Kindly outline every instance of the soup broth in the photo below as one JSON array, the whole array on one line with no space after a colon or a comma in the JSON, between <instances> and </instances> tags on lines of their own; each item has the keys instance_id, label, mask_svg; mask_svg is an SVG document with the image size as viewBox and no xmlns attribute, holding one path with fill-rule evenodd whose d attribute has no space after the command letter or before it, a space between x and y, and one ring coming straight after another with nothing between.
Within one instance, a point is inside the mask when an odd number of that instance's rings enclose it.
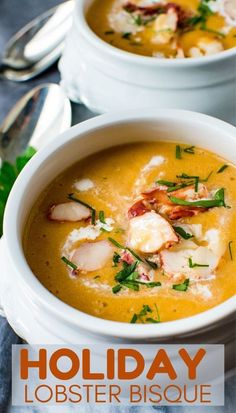
<instances>
[{"instance_id":1,"label":"soup broth","mask_svg":"<svg viewBox=\"0 0 236 413\"><path fill-rule=\"evenodd\" d=\"M205 150L182 144L159 142L145 142L111 148L81 160L56 178L39 197L32 209L26 225L23 242L26 259L34 274L49 291L67 304L84 312L105 319L136 323L156 323L174 320L194 315L216 306L236 293L236 186L236 168L218 156Z\"/></svg>"},{"instance_id":2,"label":"soup broth","mask_svg":"<svg viewBox=\"0 0 236 413\"><path fill-rule=\"evenodd\" d=\"M102 39L113 46L132 53L159 58L180 58L199 57L214 54L236 46L236 6L234 0L218 0L214 1L200 0L177 0L173 2L162 0L158 1L134 0L95 0L87 13L87 21L92 30Z\"/></svg>"}]
</instances>

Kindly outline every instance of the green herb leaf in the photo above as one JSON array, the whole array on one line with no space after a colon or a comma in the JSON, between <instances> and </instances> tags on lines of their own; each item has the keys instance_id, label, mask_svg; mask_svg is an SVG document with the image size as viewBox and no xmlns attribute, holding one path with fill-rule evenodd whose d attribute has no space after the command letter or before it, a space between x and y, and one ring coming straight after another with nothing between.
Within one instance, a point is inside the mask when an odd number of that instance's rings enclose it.
<instances>
[{"instance_id":1,"label":"green herb leaf","mask_svg":"<svg viewBox=\"0 0 236 413\"><path fill-rule=\"evenodd\" d=\"M132 318L130 322L131 323L136 323L137 321L141 321L141 323L146 323L144 322L151 323L159 323L160 321L160 317L158 309L155 303L156 314L157 314L156 319L148 316L151 313L153 313L153 311L150 307L149 305L144 305L139 313L135 313ZM146 317L145 319L143 318Z\"/></svg>"},{"instance_id":2,"label":"green herb leaf","mask_svg":"<svg viewBox=\"0 0 236 413\"><path fill-rule=\"evenodd\" d=\"M32 147L28 147L24 153L16 158L16 164L17 172L20 173L25 166L33 156L36 152L36 150Z\"/></svg>"},{"instance_id":3,"label":"green herb leaf","mask_svg":"<svg viewBox=\"0 0 236 413\"><path fill-rule=\"evenodd\" d=\"M139 291L139 284L131 281L123 281L122 284L122 286L124 286L130 289L135 291Z\"/></svg>"},{"instance_id":4,"label":"green herb leaf","mask_svg":"<svg viewBox=\"0 0 236 413\"><path fill-rule=\"evenodd\" d=\"M108 237L108 240L114 245L118 248L121 249L126 249L126 247L125 247L117 242L117 241L110 237Z\"/></svg>"},{"instance_id":5,"label":"green herb leaf","mask_svg":"<svg viewBox=\"0 0 236 413\"><path fill-rule=\"evenodd\" d=\"M111 35L115 33L113 30L108 30L103 33L106 35Z\"/></svg>"},{"instance_id":6,"label":"green herb leaf","mask_svg":"<svg viewBox=\"0 0 236 413\"><path fill-rule=\"evenodd\" d=\"M172 285L172 289L176 290L177 291L183 291L183 292L187 291L189 284L190 280L188 279L186 279L182 284L178 284Z\"/></svg>"},{"instance_id":7,"label":"green herb leaf","mask_svg":"<svg viewBox=\"0 0 236 413\"><path fill-rule=\"evenodd\" d=\"M147 317L149 318L146 318L146 322L153 323L160 323L160 321L159 320L155 320L154 318Z\"/></svg>"},{"instance_id":8,"label":"green herb leaf","mask_svg":"<svg viewBox=\"0 0 236 413\"><path fill-rule=\"evenodd\" d=\"M222 188L215 193L214 199L210 200L209 200L187 201L179 198L169 196L169 200L170 199L172 203L179 205L197 207L203 208L220 207L224 206L225 208L224 193L224 189Z\"/></svg>"},{"instance_id":9,"label":"green herb leaf","mask_svg":"<svg viewBox=\"0 0 236 413\"><path fill-rule=\"evenodd\" d=\"M122 289L122 285L120 284L118 284L112 288L112 292L115 294L116 294Z\"/></svg>"},{"instance_id":10,"label":"green herb leaf","mask_svg":"<svg viewBox=\"0 0 236 413\"><path fill-rule=\"evenodd\" d=\"M143 305L143 307L139 314L140 317L147 315L148 313L152 313L152 311L149 305Z\"/></svg>"},{"instance_id":11,"label":"green herb leaf","mask_svg":"<svg viewBox=\"0 0 236 413\"><path fill-rule=\"evenodd\" d=\"M99 211L99 221L104 224L106 224L105 220L105 216L104 211Z\"/></svg>"},{"instance_id":12,"label":"green herb leaf","mask_svg":"<svg viewBox=\"0 0 236 413\"><path fill-rule=\"evenodd\" d=\"M134 314L130 322L131 323L136 323L138 319L138 318L137 314Z\"/></svg>"},{"instance_id":13,"label":"green herb leaf","mask_svg":"<svg viewBox=\"0 0 236 413\"><path fill-rule=\"evenodd\" d=\"M158 287L162 285L161 282L146 282L148 283L143 283L145 284L147 288L151 288Z\"/></svg>"},{"instance_id":14,"label":"green herb leaf","mask_svg":"<svg viewBox=\"0 0 236 413\"><path fill-rule=\"evenodd\" d=\"M189 258L188 263L189 261L189 266L190 268L201 267L209 267L209 265L205 264L203 264L193 263L192 258Z\"/></svg>"},{"instance_id":15,"label":"green herb leaf","mask_svg":"<svg viewBox=\"0 0 236 413\"><path fill-rule=\"evenodd\" d=\"M181 159L181 149L180 145L176 145L176 159Z\"/></svg>"},{"instance_id":16,"label":"green herb leaf","mask_svg":"<svg viewBox=\"0 0 236 413\"><path fill-rule=\"evenodd\" d=\"M6 203L11 190L14 183L17 177L23 168L26 164L36 152L35 148L29 147L21 156L17 157L16 162L15 160L15 165L9 164L11 163L4 161L0 169L0 236L2 235L3 229L3 219L5 208Z\"/></svg>"},{"instance_id":17,"label":"green herb leaf","mask_svg":"<svg viewBox=\"0 0 236 413\"><path fill-rule=\"evenodd\" d=\"M215 30L212 29L207 27L203 24L201 27L201 30L214 34L219 37L221 38L225 38L226 36L225 34L219 31Z\"/></svg>"},{"instance_id":18,"label":"green herb leaf","mask_svg":"<svg viewBox=\"0 0 236 413\"><path fill-rule=\"evenodd\" d=\"M230 241L228 245L230 257L232 261L233 260L232 247L232 245L233 241Z\"/></svg>"},{"instance_id":19,"label":"green herb leaf","mask_svg":"<svg viewBox=\"0 0 236 413\"><path fill-rule=\"evenodd\" d=\"M91 210L91 219L92 225L95 225L96 221L96 210L91 206L83 201L82 201L75 197L73 193L69 193L71 194L68 194L68 199L69 199L82 205L86 207Z\"/></svg>"},{"instance_id":20,"label":"green herb leaf","mask_svg":"<svg viewBox=\"0 0 236 413\"><path fill-rule=\"evenodd\" d=\"M158 268L158 267L157 263L150 261L152 260L146 259L145 258L146 263L153 269L154 269L154 270Z\"/></svg>"},{"instance_id":21,"label":"green herb leaf","mask_svg":"<svg viewBox=\"0 0 236 413\"><path fill-rule=\"evenodd\" d=\"M69 260L64 256L62 256L61 259L63 262L74 270L78 270L76 269L78 268L76 264L75 264Z\"/></svg>"},{"instance_id":22,"label":"green herb leaf","mask_svg":"<svg viewBox=\"0 0 236 413\"><path fill-rule=\"evenodd\" d=\"M122 34L122 38L127 39L129 39L132 33L130 32L126 32Z\"/></svg>"},{"instance_id":23,"label":"green herb leaf","mask_svg":"<svg viewBox=\"0 0 236 413\"><path fill-rule=\"evenodd\" d=\"M178 226L174 226L173 229L174 227L175 232L179 234L183 239L187 240L194 237L192 234L186 232L183 228Z\"/></svg>"},{"instance_id":24,"label":"green herb leaf","mask_svg":"<svg viewBox=\"0 0 236 413\"><path fill-rule=\"evenodd\" d=\"M194 184L194 181L190 181L187 183L183 183L185 182L178 184L174 185L176 186L170 187L167 189L167 193L173 192L179 189L180 189L190 186Z\"/></svg>"},{"instance_id":25,"label":"green herb leaf","mask_svg":"<svg viewBox=\"0 0 236 413\"><path fill-rule=\"evenodd\" d=\"M189 146L191 147L187 147L183 149L185 153L191 154L195 154L195 146Z\"/></svg>"},{"instance_id":26,"label":"green herb leaf","mask_svg":"<svg viewBox=\"0 0 236 413\"><path fill-rule=\"evenodd\" d=\"M229 167L230 166L226 164L222 166L221 166L217 172L218 173L222 173L225 169Z\"/></svg>"},{"instance_id":27,"label":"green herb leaf","mask_svg":"<svg viewBox=\"0 0 236 413\"><path fill-rule=\"evenodd\" d=\"M120 249L128 250L138 261L143 262L143 259L139 256L131 249L128 247L126 247L122 245L112 238L110 237L108 237L108 240L114 245Z\"/></svg>"},{"instance_id":28,"label":"green herb leaf","mask_svg":"<svg viewBox=\"0 0 236 413\"><path fill-rule=\"evenodd\" d=\"M114 252L113 257L113 263L114 263L113 267L117 267L117 266L120 261L121 256L116 252Z\"/></svg>"},{"instance_id":29,"label":"green herb leaf","mask_svg":"<svg viewBox=\"0 0 236 413\"><path fill-rule=\"evenodd\" d=\"M115 280L120 282L125 280L134 272L135 272L138 262L139 261L137 261L132 264L125 267L123 267L123 269L116 274L115 279Z\"/></svg>"},{"instance_id":30,"label":"green herb leaf","mask_svg":"<svg viewBox=\"0 0 236 413\"><path fill-rule=\"evenodd\" d=\"M164 185L168 187L173 187L177 184L176 183L164 180L159 180L155 182L158 183L160 185Z\"/></svg>"},{"instance_id":31,"label":"green herb leaf","mask_svg":"<svg viewBox=\"0 0 236 413\"><path fill-rule=\"evenodd\" d=\"M183 173L180 175L175 176L180 179L192 179L196 180L194 179L199 178L199 176L192 176L185 173Z\"/></svg>"}]
</instances>

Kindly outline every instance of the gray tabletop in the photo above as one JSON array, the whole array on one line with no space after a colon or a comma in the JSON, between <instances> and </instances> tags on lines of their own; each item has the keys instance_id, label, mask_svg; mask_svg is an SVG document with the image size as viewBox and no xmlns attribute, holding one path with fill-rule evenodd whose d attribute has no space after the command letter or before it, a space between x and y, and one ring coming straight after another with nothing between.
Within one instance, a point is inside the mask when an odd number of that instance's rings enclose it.
<instances>
[{"instance_id":1,"label":"gray tabletop","mask_svg":"<svg viewBox=\"0 0 236 413\"><path fill-rule=\"evenodd\" d=\"M61 2L60 0L0 0L0 58L7 40L17 31L23 26L39 14ZM180 413L233 413L235 406L235 398L234 383L230 384L226 383L226 407L222 409L213 407L207 408L175 408L167 409L157 408L156 410L147 407L130 409L101 406L103 408L80 407L73 409L73 412L88 413L153 413L157 412ZM24 83L16 83L6 80L0 80L0 124L11 107L18 99L30 89L42 83L49 82L59 83L60 79L56 64L55 66L34 80ZM10 353L11 343L20 341L7 324L5 320L0 318L0 413L5 413L8 396L6 393L10 383ZM82 105L72 105L73 115L73 124L75 124L89 118L94 115L89 110ZM40 412L57 413L59 408L51 409L25 409L14 408L11 413ZM66 408L64 411L67 413L72 410Z\"/></svg>"}]
</instances>

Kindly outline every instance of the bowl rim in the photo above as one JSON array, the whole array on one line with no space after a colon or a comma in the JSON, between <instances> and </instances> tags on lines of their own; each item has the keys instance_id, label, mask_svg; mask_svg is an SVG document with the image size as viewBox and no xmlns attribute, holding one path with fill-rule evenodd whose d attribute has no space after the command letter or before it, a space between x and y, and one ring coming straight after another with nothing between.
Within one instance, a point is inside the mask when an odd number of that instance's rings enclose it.
<instances>
[{"instance_id":1,"label":"bowl rim","mask_svg":"<svg viewBox=\"0 0 236 413\"><path fill-rule=\"evenodd\" d=\"M236 46L213 55L206 56L195 58L171 59L156 59L150 56L144 56L122 50L111 45L100 38L89 26L86 19L85 6L88 1L93 2L95 0L82 0L77 3L75 12L78 19L74 18L74 22L81 31L82 35L87 39L92 47L97 50L105 53L111 57L121 60L127 63L144 65L145 66L157 66L167 68L185 67L212 64L223 61L229 58L236 56Z\"/></svg>"},{"instance_id":2,"label":"bowl rim","mask_svg":"<svg viewBox=\"0 0 236 413\"><path fill-rule=\"evenodd\" d=\"M125 122L135 122L157 120L166 121L185 119L209 126L220 128L225 135L235 138L235 127L221 120L195 112L171 109L141 109L137 110L133 110L106 114L95 117L73 127L60 135L37 153L26 166L18 178L10 194L7 204L4 219L4 245L14 270L24 289L28 293L35 304L41 305L60 319L69 324L73 323L77 327L102 336L132 339L162 338L188 334L203 328L207 328L211 325L232 314L236 309L236 301L234 296L205 312L181 319L158 324L158 328L153 324L132 324L102 319L88 314L76 309L65 303L48 291L40 282L32 272L25 258L22 247L22 236L18 232L18 210L22 201L21 197L30 185L32 177L36 174L38 169L56 150L78 139L88 132Z\"/></svg>"}]
</instances>

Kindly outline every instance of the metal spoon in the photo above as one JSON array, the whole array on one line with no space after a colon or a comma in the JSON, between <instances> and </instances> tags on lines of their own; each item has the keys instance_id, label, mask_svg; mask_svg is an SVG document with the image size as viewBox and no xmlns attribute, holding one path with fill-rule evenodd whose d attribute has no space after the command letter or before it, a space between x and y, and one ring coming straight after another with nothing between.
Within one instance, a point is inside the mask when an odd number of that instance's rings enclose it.
<instances>
[{"instance_id":1,"label":"metal spoon","mask_svg":"<svg viewBox=\"0 0 236 413\"><path fill-rule=\"evenodd\" d=\"M25 150L28 145L32 146L36 149L39 149L51 140L51 139L71 126L71 108L69 100L65 95L61 87L55 84L45 84L33 89L21 98L11 110L5 119L0 129L0 157L1 161L6 160L10 162L14 162L17 156Z\"/></svg>"},{"instance_id":2,"label":"metal spoon","mask_svg":"<svg viewBox=\"0 0 236 413\"><path fill-rule=\"evenodd\" d=\"M8 43L5 50L0 68L0 75L9 79L19 81L24 81L35 76L40 73L55 62L59 57L63 49L64 40L72 21L72 14L74 7L74 0L69 0L44 13L32 21L12 37Z\"/></svg>"},{"instance_id":3,"label":"metal spoon","mask_svg":"<svg viewBox=\"0 0 236 413\"><path fill-rule=\"evenodd\" d=\"M55 63L59 58L62 52L64 47L64 43L61 43L53 50L32 66L24 69L19 70L15 70L7 66L0 66L0 78L5 78L12 81L19 82L23 82L31 79L35 77L44 71Z\"/></svg>"}]
</instances>

